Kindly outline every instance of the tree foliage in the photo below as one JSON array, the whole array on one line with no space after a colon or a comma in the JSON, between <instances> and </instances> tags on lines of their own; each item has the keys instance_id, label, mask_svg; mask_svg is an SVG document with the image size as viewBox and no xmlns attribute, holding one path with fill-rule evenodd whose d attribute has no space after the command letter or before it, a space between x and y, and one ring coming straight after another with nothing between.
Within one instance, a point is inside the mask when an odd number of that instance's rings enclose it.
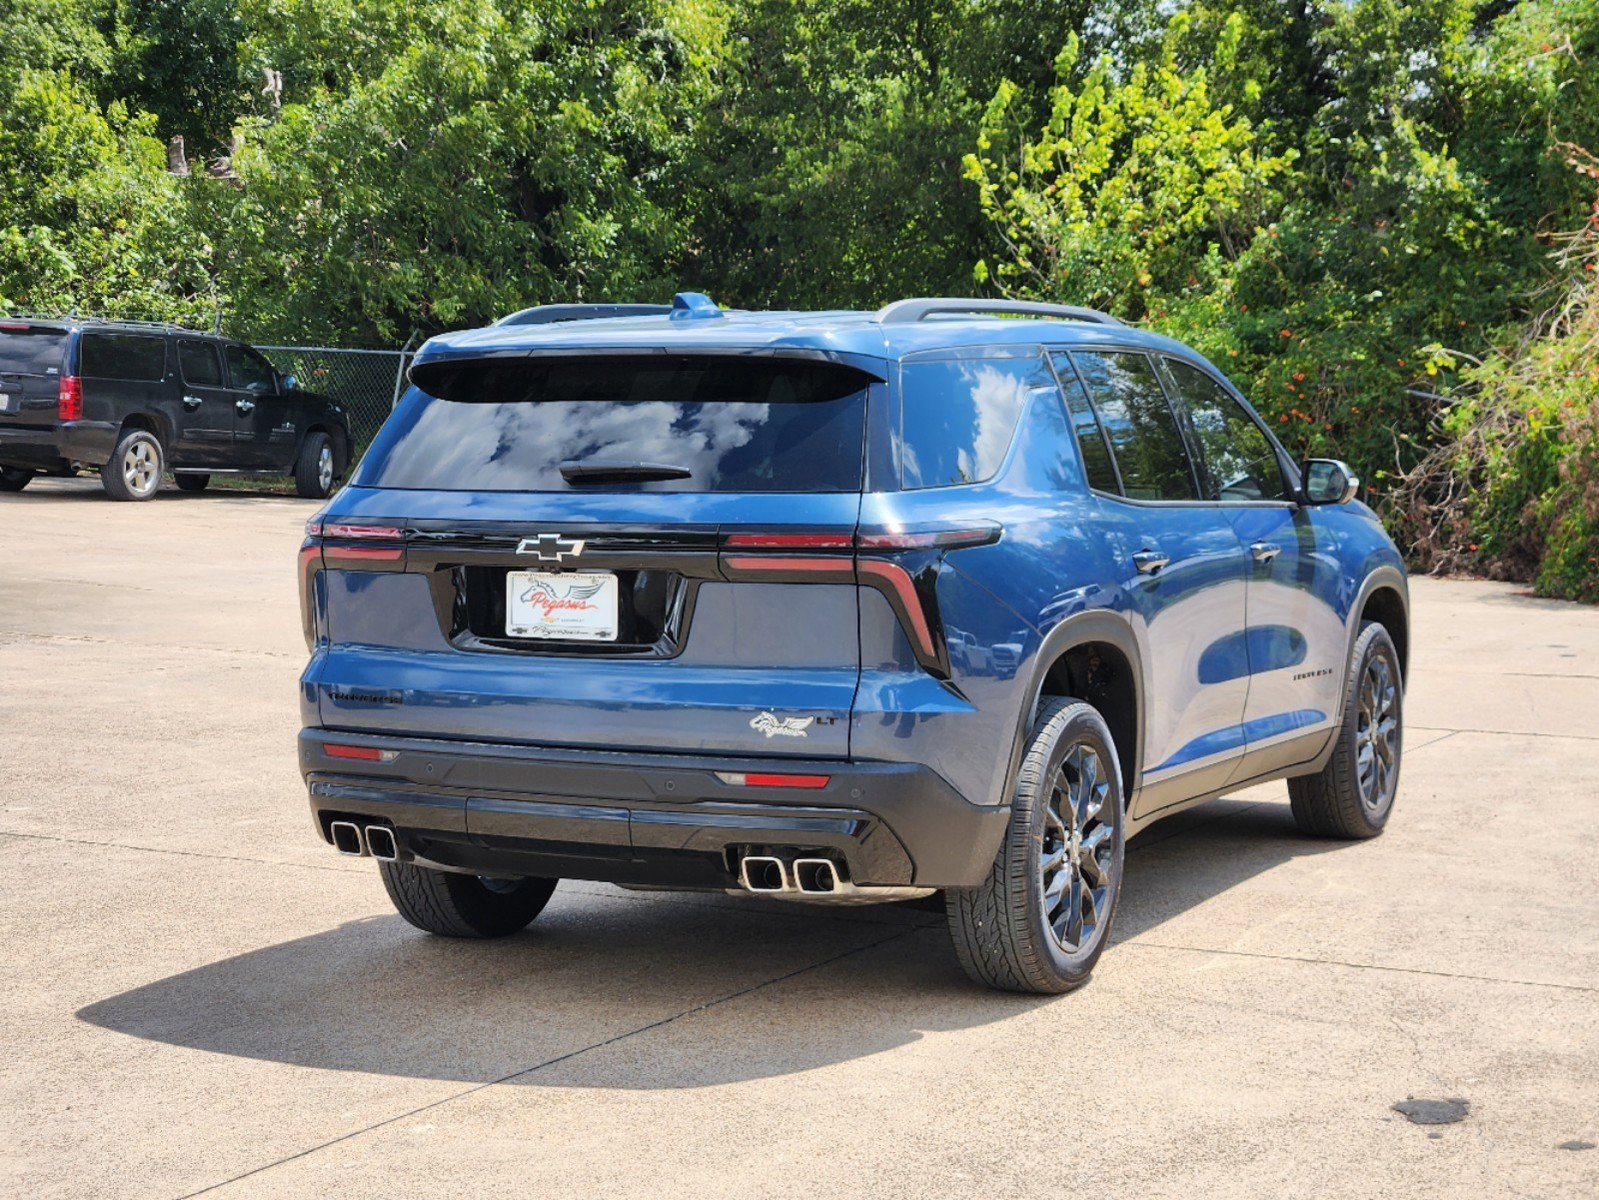
<instances>
[{"instance_id":1,"label":"tree foliage","mask_svg":"<svg viewBox=\"0 0 1599 1200\"><path fill-rule=\"evenodd\" d=\"M1454 528L1502 570L1541 570L1507 541L1514 519L1565 547L1570 494L1591 456L1587 393L1559 381L1584 370L1574 326L1545 311L1583 267L1551 256L1555 235L1584 222L1593 192L1567 161L1599 146L1599 0L442 0L0 0L0 309L80 310L222 322L254 338L391 343L545 300L656 299L692 286L737 306L868 307L902 295L993 291L1101 306L1192 342L1231 374L1295 451L1338 454L1402 502L1390 514L1426 557L1425 529ZM1471 453L1469 411L1539 450ZM169 170L168 142L182 137L188 172Z\"/></svg>"}]
</instances>

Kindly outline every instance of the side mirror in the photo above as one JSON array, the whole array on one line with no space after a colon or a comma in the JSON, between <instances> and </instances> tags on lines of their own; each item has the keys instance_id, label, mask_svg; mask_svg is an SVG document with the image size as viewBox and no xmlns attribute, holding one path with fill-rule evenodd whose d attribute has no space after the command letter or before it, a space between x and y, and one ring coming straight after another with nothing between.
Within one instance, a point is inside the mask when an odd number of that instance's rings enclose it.
<instances>
[{"instance_id":1,"label":"side mirror","mask_svg":"<svg viewBox=\"0 0 1599 1200\"><path fill-rule=\"evenodd\" d=\"M1358 492L1360 481L1347 464L1339 460L1327 459L1308 459L1302 466L1302 500L1309 505L1339 505L1347 503L1354 499Z\"/></svg>"},{"instance_id":2,"label":"side mirror","mask_svg":"<svg viewBox=\"0 0 1599 1200\"><path fill-rule=\"evenodd\" d=\"M282 388L285 393L298 391L298 382L296 376L289 374L282 377Z\"/></svg>"}]
</instances>

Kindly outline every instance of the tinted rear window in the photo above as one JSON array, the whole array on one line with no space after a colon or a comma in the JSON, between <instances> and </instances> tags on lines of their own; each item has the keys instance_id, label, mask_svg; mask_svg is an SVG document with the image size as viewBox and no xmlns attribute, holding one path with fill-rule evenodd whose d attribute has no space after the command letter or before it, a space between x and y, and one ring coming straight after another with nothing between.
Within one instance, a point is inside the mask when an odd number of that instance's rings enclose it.
<instances>
[{"instance_id":1,"label":"tinted rear window","mask_svg":"<svg viewBox=\"0 0 1599 1200\"><path fill-rule=\"evenodd\" d=\"M420 378L457 399L439 399L413 387L373 443L354 482L359 486L480 491L544 491L849 492L861 488L868 377L848 368L822 363L684 356L669 358L560 358L476 363ZM558 469L565 462L646 462L685 468L692 473L687 479L569 485Z\"/></svg>"},{"instance_id":2,"label":"tinted rear window","mask_svg":"<svg viewBox=\"0 0 1599 1200\"><path fill-rule=\"evenodd\" d=\"M82 336L79 353L81 375L88 378L149 382L162 380L165 373L165 337L135 334L86 332Z\"/></svg>"},{"instance_id":3,"label":"tinted rear window","mask_svg":"<svg viewBox=\"0 0 1599 1200\"><path fill-rule=\"evenodd\" d=\"M59 374L68 336L65 331L40 329L36 331L0 331L0 373L40 375Z\"/></svg>"}]
</instances>

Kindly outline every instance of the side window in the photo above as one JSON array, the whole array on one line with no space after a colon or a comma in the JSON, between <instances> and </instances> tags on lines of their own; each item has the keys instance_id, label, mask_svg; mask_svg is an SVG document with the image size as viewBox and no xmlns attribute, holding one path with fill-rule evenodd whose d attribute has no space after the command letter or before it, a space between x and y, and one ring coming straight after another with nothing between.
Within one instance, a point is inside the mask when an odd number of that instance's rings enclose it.
<instances>
[{"instance_id":1,"label":"side window","mask_svg":"<svg viewBox=\"0 0 1599 1200\"><path fill-rule=\"evenodd\" d=\"M1074 351L1070 356L1079 369L1094 408L1111 443L1124 494L1132 500L1196 500L1186 450L1167 397L1149 358L1138 352Z\"/></svg>"},{"instance_id":2,"label":"side window","mask_svg":"<svg viewBox=\"0 0 1599 1200\"><path fill-rule=\"evenodd\" d=\"M271 365L257 352L239 344L229 344L226 348L227 361L233 387L263 394L274 394L277 389L276 377Z\"/></svg>"},{"instance_id":3,"label":"side window","mask_svg":"<svg viewBox=\"0 0 1599 1200\"><path fill-rule=\"evenodd\" d=\"M1066 354L1052 355L1060 381L1090 486L1096 490L1114 493L1120 493L1120 485L1103 427Z\"/></svg>"},{"instance_id":4,"label":"side window","mask_svg":"<svg viewBox=\"0 0 1599 1200\"><path fill-rule=\"evenodd\" d=\"M163 380L165 373L166 338L162 336L86 331L82 336L79 350L80 374L89 378L126 381L153 382Z\"/></svg>"},{"instance_id":5,"label":"side window","mask_svg":"<svg viewBox=\"0 0 1599 1200\"><path fill-rule=\"evenodd\" d=\"M1004 461L1021 413L1033 389L1055 386L1040 355L1023 358L988 358L912 360L901 369L903 487L917 489L979 482L992 478Z\"/></svg>"},{"instance_id":6,"label":"side window","mask_svg":"<svg viewBox=\"0 0 1599 1200\"><path fill-rule=\"evenodd\" d=\"M1175 384L1181 406L1185 407L1201 462L1201 479L1208 499L1224 501L1285 500L1288 496L1280 464L1267 435L1240 404L1208 374L1191 365L1175 359L1164 360Z\"/></svg>"},{"instance_id":7,"label":"side window","mask_svg":"<svg viewBox=\"0 0 1599 1200\"><path fill-rule=\"evenodd\" d=\"M185 383L197 386L221 386L223 382L221 364L217 348L212 342L184 339L179 342L180 369Z\"/></svg>"}]
</instances>

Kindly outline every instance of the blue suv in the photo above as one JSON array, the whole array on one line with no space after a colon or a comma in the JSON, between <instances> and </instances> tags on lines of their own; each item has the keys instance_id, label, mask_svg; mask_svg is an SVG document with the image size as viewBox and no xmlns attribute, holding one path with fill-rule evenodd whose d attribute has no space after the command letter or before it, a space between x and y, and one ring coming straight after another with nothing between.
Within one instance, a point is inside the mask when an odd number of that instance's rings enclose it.
<instances>
[{"instance_id":1,"label":"blue suv","mask_svg":"<svg viewBox=\"0 0 1599 1200\"><path fill-rule=\"evenodd\" d=\"M1127 838L1157 819L1247 784L1287 777L1294 815L1309 834L1360 839L1380 833L1393 807L1399 772L1409 610L1403 563L1341 462L1294 463L1225 378L1191 349L1091 310L1016 302L912 298L874 312L742 313L685 292L670 305L544 306L425 344L411 370L412 384L351 479L309 526L299 565L309 664L303 676L300 759L318 829L342 853L374 857L398 912L424 931L469 938L513 934L538 915L561 877L839 904L942 894L958 959L974 979L1001 989L1060 993L1084 982L1110 934Z\"/></svg>"}]
</instances>

